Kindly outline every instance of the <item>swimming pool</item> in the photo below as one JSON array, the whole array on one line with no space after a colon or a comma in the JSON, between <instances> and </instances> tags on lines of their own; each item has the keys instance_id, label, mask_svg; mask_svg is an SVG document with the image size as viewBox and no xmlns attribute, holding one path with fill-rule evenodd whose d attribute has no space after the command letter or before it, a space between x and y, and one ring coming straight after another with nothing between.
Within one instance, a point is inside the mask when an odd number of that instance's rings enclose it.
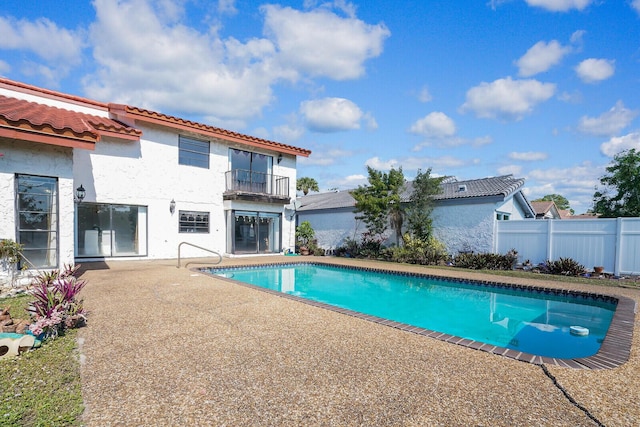
<instances>
[{"instance_id":1,"label":"swimming pool","mask_svg":"<svg viewBox=\"0 0 640 427\"><path fill-rule=\"evenodd\" d=\"M505 356L529 355L547 358L570 359L584 358L595 355L600 349L616 311L618 299L606 296L541 288L527 288L522 286L441 278L420 274L402 274L368 269L350 268L318 263L293 263L276 265L209 269L209 273L301 299L339 308L348 314L359 313L383 323L432 336L439 334L438 338L476 348L487 346L505 350Z\"/></svg>"}]
</instances>

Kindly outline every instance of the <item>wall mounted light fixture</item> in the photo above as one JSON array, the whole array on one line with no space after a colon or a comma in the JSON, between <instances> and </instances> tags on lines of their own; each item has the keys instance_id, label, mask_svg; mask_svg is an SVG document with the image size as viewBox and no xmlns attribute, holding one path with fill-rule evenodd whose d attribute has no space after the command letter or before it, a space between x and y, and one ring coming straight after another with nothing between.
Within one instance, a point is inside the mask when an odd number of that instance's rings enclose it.
<instances>
[{"instance_id":1,"label":"wall mounted light fixture","mask_svg":"<svg viewBox=\"0 0 640 427\"><path fill-rule=\"evenodd\" d=\"M82 184L76 189L75 194L75 200L77 203L81 203L85 197L86 195L86 191L83 186Z\"/></svg>"},{"instance_id":2,"label":"wall mounted light fixture","mask_svg":"<svg viewBox=\"0 0 640 427\"><path fill-rule=\"evenodd\" d=\"M169 209L171 214L174 214L176 206L176 203L174 199L172 199L170 203Z\"/></svg>"},{"instance_id":3,"label":"wall mounted light fixture","mask_svg":"<svg viewBox=\"0 0 640 427\"><path fill-rule=\"evenodd\" d=\"M279 153L277 159L277 163L280 164L283 158L283 157L281 153Z\"/></svg>"}]
</instances>

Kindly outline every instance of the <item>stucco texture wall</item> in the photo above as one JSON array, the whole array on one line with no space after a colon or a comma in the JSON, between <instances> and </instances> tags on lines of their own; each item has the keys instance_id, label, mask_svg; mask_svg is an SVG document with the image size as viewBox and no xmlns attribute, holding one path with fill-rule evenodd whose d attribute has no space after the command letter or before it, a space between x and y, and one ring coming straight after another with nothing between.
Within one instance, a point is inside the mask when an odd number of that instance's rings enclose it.
<instances>
[{"instance_id":1,"label":"stucco texture wall","mask_svg":"<svg viewBox=\"0 0 640 427\"><path fill-rule=\"evenodd\" d=\"M362 233L366 230L366 226L360 221L355 219L354 211L344 210L342 211L332 211L329 215L324 212L319 214L303 212L299 213L298 218L298 223L305 221L309 221L314 229L318 242L318 246L324 249L334 249L343 245L346 239L359 239Z\"/></svg>"},{"instance_id":2,"label":"stucco texture wall","mask_svg":"<svg viewBox=\"0 0 640 427\"><path fill-rule=\"evenodd\" d=\"M0 159L0 203L1 207L0 226L0 238L5 238L17 240L16 230L15 191L15 174L24 174L58 178L58 248L59 266L74 263L74 243L73 239L74 225L74 189L72 175L72 149L37 143L8 141L0 138L0 151L3 155Z\"/></svg>"},{"instance_id":3,"label":"stucco texture wall","mask_svg":"<svg viewBox=\"0 0 640 427\"><path fill-rule=\"evenodd\" d=\"M474 204L472 205L437 206L432 213L434 236L444 244L450 254L454 255L461 251L492 252L495 204Z\"/></svg>"}]
</instances>

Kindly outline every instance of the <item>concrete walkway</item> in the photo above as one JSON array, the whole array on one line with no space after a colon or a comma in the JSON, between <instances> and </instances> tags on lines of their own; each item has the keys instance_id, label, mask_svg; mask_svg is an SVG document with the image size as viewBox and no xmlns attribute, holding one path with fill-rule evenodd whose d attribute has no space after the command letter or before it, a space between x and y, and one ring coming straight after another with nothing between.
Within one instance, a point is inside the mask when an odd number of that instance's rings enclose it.
<instances>
[{"instance_id":1,"label":"concrete walkway","mask_svg":"<svg viewBox=\"0 0 640 427\"><path fill-rule=\"evenodd\" d=\"M83 292L86 307L90 310L89 325L79 331L83 393L86 408L83 422L88 426L429 426L596 426L599 422L608 426L627 426L640 424L640 342L636 329L630 361L616 369L593 371L548 367L548 371L577 404L571 402L541 367L416 335L254 290L183 268L177 269L175 260L156 261L120 261L85 264L82 278L89 282ZM291 261L290 256L246 259L224 259L223 265L266 263ZM589 287L589 291L625 295L640 301L640 291L633 289ZM368 262L365 264L382 268L426 272L424 267ZM364 261L336 259L332 262L364 265ZM559 286L551 282L534 281L537 286ZM446 270L443 275L463 274Z\"/></svg>"}]
</instances>

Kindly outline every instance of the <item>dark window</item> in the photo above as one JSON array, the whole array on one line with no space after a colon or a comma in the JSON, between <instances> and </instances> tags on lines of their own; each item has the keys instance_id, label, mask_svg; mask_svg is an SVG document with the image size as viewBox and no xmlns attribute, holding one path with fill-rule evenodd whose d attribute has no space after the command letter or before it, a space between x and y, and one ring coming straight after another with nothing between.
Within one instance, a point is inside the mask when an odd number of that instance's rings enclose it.
<instances>
[{"instance_id":1,"label":"dark window","mask_svg":"<svg viewBox=\"0 0 640 427\"><path fill-rule=\"evenodd\" d=\"M209 212L184 211L179 211L179 233L209 233Z\"/></svg>"},{"instance_id":2,"label":"dark window","mask_svg":"<svg viewBox=\"0 0 640 427\"><path fill-rule=\"evenodd\" d=\"M56 178L25 175L16 175L17 221L17 242L24 245L23 253L29 261L28 266L37 268L56 267L58 263L57 255L58 249L57 243L58 239L58 183Z\"/></svg>"},{"instance_id":3,"label":"dark window","mask_svg":"<svg viewBox=\"0 0 640 427\"><path fill-rule=\"evenodd\" d=\"M210 150L208 141L203 141L185 137L180 135L179 140L179 164L200 167L209 169L209 152Z\"/></svg>"}]
</instances>

